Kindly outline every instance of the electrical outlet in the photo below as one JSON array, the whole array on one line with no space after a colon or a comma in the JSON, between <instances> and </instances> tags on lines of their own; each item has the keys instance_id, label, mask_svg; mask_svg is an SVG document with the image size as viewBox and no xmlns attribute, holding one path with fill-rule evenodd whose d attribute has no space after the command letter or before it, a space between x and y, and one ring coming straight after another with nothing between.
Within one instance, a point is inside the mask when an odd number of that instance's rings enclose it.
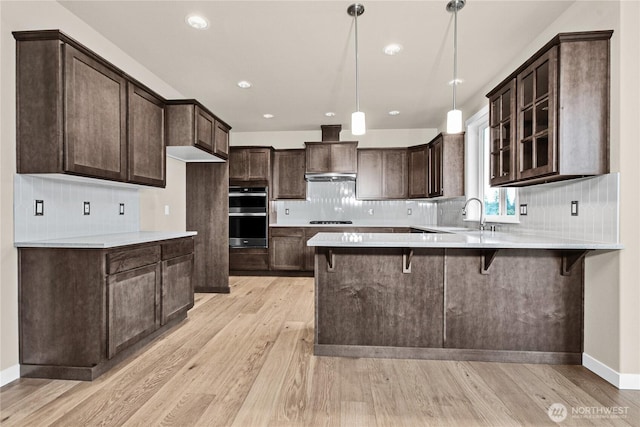
<instances>
[{"instance_id":1,"label":"electrical outlet","mask_svg":"<svg viewBox=\"0 0 640 427\"><path fill-rule=\"evenodd\" d=\"M119 206L119 215L124 215L125 213L125 205L124 203L120 203Z\"/></svg>"},{"instance_id":2,"label":"electrical outlet","mask_svg":"<svg viewBox=\"0 0 640 427\"><path fill-rule=\"evenodd\" d=\"M289 215L290 213L289 209L287 208L285 208L285 215Z\"/></svg>"},{"instance_id":3,"label":"electrical outlet","mask_svg":"<svg viewBox=\"0 0 640 427\"><path fill-rule=\"evenodd\" d=\"M86 201L83 204L83 214L86 215L90 215L90 202Z\"/></svg>"},{"instance_id":4,"label":"electrical outlet","mask_svg":"<svg viewBox=\"0 0 640 427\"><path fill-rule=\"evenodd\" d=\"M35 207L34 212L35 216L43 216L44 214L44 201L42 200L35 200Z\"/></svg>"},{"instance_id":5,"label":"electrical outlet","mask_svg":"<svg viewBox=\"0 0 640 427\"><path fill-rule=\"evenodd\" d=\"M578 208L578 201L571 201L571 216L578 216L579 211Z\"/></svg>"},{"instance_id":6,"label":"electrical outlet","mask_svg":"<svg viewBox=\"0 0 640 427\"><path fill-rule=\"evenodd\" d=\"M520 209L519 214L522 216L527 216L528 212L528 208L527 204L520 204Z\"/></svg>"},{"instance_id":7,"label":"electrical outlet","mask_svg":"<svg viewBox=\"0 0 640 427\"><path fill-rule=\"evenodd\" d=\"M164 208L164 214L168 216L169 214L170 216L170 210L169 205L165 205Z\"/></svg>"},{"instance_id":8,"label":"electrical outlet","mask_svg":"<svg viewBox=\"0 0 640 427\"><path fill-rule=\"evenodd\" d=\"M407 210L407 215L410 215L408 216L412 215L412 210L413 209L409 208Z\"/></svg>"},{"instance_id":9,"label":"electrical outlet","mask_svg":"<svg viewBox=\"0 0 640 427\"><path fill-rule=\"evenodd\" d=\"M370 215L374 215L374 208L373 210L372 208L368 210L368 214Z\"/></svg>"}]
</instances>

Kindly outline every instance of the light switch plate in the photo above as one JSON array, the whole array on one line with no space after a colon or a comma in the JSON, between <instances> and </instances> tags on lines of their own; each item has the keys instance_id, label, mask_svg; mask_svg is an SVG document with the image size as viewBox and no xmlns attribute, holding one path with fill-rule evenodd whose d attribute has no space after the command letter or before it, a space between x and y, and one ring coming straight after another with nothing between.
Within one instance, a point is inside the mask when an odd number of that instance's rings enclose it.
<instances>
[{"instance_id":1,"label":"light switch plate","mask_svg":"<svg viewBox=\"0 0 640 427\"><path fill-rule=\"evenodd\" d=\"M571 201L571 215L574 216L578 216L579 211L578 208L578 201Z\"/></svg>"},{"instance_id":2,"label":"light switch plate","mask_svg":"<svg viewBox=\"0 0 640 427\"><path fill-rule=\"evenodd\" d=\"M44 214L44 201L42 200L35 200L35 210L34 212L35 216L43 216Z\"/></svg>"},{"instance_id":3,"label":"light switch plate","mask_svg":"<svg viewBox=\"0 0 640 427\"><path fill-rule=\"evenodd\" d=\"M120 203L119 206L119 215L124 215L125 213L125 205L124 203Z\"/></svg>"},{"instance_id":4,"label":"light switch plate","mask_svg":"<svg viewBox=\"0 0 640 427\"><path fill-rule=\"evenodd\" d=\"M86 201L83 204L83 214L86 215L90 215L90 202Z\"/></svg>"},{"instance_id":5,"label":"light switch plate","mask_svg":"<svg viewBox=\"0 0 640 427\"><path fill-rule=\"evenodd\" d=\"M528 208L527 204L520 204L520 212L519 212L521 216L527 216L528 212Z\"/></svg>"}]
</instances>

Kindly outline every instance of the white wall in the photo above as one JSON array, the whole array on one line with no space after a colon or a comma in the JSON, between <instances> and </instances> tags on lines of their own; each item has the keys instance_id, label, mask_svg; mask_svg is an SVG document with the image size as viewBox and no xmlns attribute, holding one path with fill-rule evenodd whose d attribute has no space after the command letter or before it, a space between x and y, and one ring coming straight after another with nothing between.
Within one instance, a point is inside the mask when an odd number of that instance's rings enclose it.
<instances>
[{"instance_id":1,"label":"white wall","mask_svg":"<svg viewBox=\"0 0 640 427\"><path fill-rule=\"evenodd\" d=\"M27 30L59 29L88 47L166 98L183 98L182 95L56 2L52 1L0 1L0 185L0 385L15 378L18 374L17 251L13 246L13 181L16 170L15 147L15 44L11 31ZM167 160L168 190L141 190L141 228L157 226L161 229L184 230L184 166ZM164 206L171 202L171 211L177 214L169 223L164 217Z\"/></svg>"},{"instance_id":2,"label":"white wall","mask_svg":"<svg viewBox=\"0 0 640 427\"><path fill-rule=\"evenodd\" d=\"M140 190L140 230L145 231L181 231L186 230L186 163L169 157L167 157L166 182L166 189L148 187ZM168 208L168 213L164 210Z\"/></svg>"}]
</instances>

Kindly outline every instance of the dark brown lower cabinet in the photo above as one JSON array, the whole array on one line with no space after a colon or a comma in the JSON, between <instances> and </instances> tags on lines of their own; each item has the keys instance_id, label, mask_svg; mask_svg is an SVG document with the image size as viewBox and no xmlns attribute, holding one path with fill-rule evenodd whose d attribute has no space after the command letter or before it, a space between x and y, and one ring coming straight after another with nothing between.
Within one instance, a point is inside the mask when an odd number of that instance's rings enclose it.
<instances>
[{"instance_id":1,"label":"dark brown lower cabinet","mask_svg":"<svg viewBox=\"0 0 640 427\"><path fill-rule=\"evenodd\" d=\"M336 248L334 258L335 262L331 271L325 268L326 261L316 273L317 283L316 289L318 302L317 307L317 344L372 346L413 347L438 347L442 345L443 334L442 325L444 249L431 249L415 250L411 274L403 274L402 263L402 249L344 249Z\"/></svg>"},{"instance_id":2,"label":"dark brown lower cabinet","mask_svg":"<svg viewBox=\"0 0 640 427\"><path fill-rule=\"evenodd\" d=\"M160 285L161 281L160 266L156 263L144 267L108 276L107 282L108 294L108 359L112 358L120 351L139 341L157 329L159 325L159 320L157 313L160 300Z\"/></svg>"},{"instance_id":3,"label":"dark brown lower cabinet","mask_svg":"<svg viewBox=\"0 0 640 427\"><path fill-rule=\"evenodd\" d=\"M271 270L282 270L299 271L303 270L305 258L304 255L304 247L306 243L304 236L304 229L298 228L282 227L284 228L273 228L270 230L269 251L269 265Z\"/></svg>"},{"instance_id":4,"label":"dark brown lower cabinet","mask_svg":"<svg viewBox=\"0 0 640 427\"><path fill-rule=\"evenodd\" d=\"M315 354L324 356L409 358L536 363L582 364L583 339L584 251L564 251L533 249L511 249L489 250L470 249L370 248L329 248L321 247L316 254Z\"/></svg>"},{"instance_id":5,"label":"dark brown lower cabinet","mask_svg":"<svg viewBox=\"0 0 640 427\"><path fill-rule=\"evenodd\" d=\"M463 349L468 348L488 350L510 350L561 353L582 353L583 279L582 265L576 266L571 275L561 275L563 254L559 251L539 250L505 250L498 252L487 273L482 275L478 269L478 261L482 255L481 250L448 250L447 267L446 347Z\"/></svg>"},{"instance_id":6,"label":"dark brown lower cabinet","mask_svg":"<svg viewBox=\"0 0 640 427\"><path fill-rule=\"evenodd\" d=\"M193 307L194 303L194 285L192 280L194 268L193 240L189 239L188 245L174 244L167 244L163 245L162 277L162 296L160 324L164 325L174 318L178 317L189 309Z\"/></svg>"},{"instance_id":7,"label":"dark brown lower cabinet","mask_svg":"<svg viewBox=\"0 0 640 427\"><path fill-rule=\"evenodd\" d=\"M193 304L193 237L105 249L45 248L19 248L19 332L21 376L28 377L82 380L93 380L184 318Z\"/></svg>"}]
</instances>

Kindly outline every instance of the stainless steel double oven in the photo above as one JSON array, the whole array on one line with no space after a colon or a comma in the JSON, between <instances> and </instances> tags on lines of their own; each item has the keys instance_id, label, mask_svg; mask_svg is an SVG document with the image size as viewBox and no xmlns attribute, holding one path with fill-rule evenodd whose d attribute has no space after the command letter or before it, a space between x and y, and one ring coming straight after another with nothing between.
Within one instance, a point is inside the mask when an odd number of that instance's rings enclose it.
<instances>
[{"instance_id":1,"label":"stainless steel double oven","mask_svg":"<svg viewBox=\"0 0 640 427\"><path fill-rule=\"evenodd\" d=\"M268 187L241 187L231 186L229 190L229 246L233 248L264 248L268 247Z\"/></svg>"}]
</instances>

